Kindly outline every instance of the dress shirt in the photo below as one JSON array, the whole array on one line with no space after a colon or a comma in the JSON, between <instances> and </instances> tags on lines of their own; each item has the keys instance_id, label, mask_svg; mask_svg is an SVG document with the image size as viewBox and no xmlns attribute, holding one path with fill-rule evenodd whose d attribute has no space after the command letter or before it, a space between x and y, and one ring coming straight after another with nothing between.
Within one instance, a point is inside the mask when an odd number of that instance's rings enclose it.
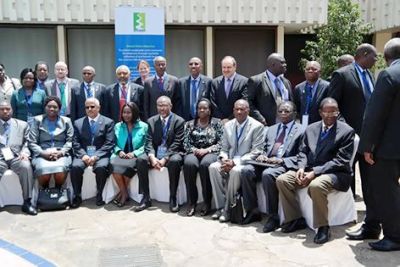
<instances>
[{"instance_id":1,"label":"dress shirt","mask_svg":"<svg viewBox=\"0 0 400 267\"><path fill-rule=\"evenodd\" d=\"M284 100L288 100L289 99L289 95L288 90L285 86L281 79L280 80L280 76L276 76L273 74L268 70L266 70L267 76L268 76L275 91L275 94L277 97L279 88L276 88L275 81L275 79L278 79L280 85L283 90L284 95L282 95L282 99Z\"/></svg>"},{"instance_id":2,"label":"dress shirt","mask_svg":"<svg viewBox=\"0 0 400 267\"><path fill-rule=\"evenodd\" d=\"M372 82L369 74L368 73L367 69L360 68L362 67L356 63L354 63L355 67L356 70L360 81L364 91L365 89L363 81L362 72L364 71L366 72L366 76L369 86L371 90L370 94L374 90L374 86Z\"/></svg>"}]
</instances>

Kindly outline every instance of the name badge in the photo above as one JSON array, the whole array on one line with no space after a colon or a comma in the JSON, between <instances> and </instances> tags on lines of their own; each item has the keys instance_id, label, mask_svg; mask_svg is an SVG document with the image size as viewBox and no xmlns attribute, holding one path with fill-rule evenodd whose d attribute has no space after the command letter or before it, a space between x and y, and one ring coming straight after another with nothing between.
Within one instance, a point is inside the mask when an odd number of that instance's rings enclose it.
<instances>
[{"instance_id":1,"label":"name badge","mask_svg":"<svg viewBox=\"0 0 400 267\"><path fill-rule=\"evenodd\" d=\"M163 158L164 158L167 151L167 147L164 145L160 145L159 147L158 145L157 154L157 158L161 160Z\"/></svg>"},{"instance_id":2,"label":"name badge","mask_svg":"<svg viewBox=\"0 0 400 267\"><path fill-rule=\"evenodd\" d=\"M93 157L96 151L96 147L94 146L87 146L87 154L89 157Z\"/></svg>"},{"instance_id":3,"label":"name badge","mask_svg":"<svg viewBox=\"0 0 400 267\"><path fill-rule=\"evenodd\" d=\"M306 127L308 126L309 116L310 115L303 115L302 118L302 124L305 128Z\"/></svg>"},{"instance_id":4,"label":"name badge","mask_svg":"<svg viewBox=\"0 0 400 267\"><path fill-rule=\"evenodd\" d=\"M11 147L5 147L1 149L2 155L3 153L4 160L8 161L9 160L13 159L14 157L14 155L10 148Z\"/></svg>"}]
</instances>

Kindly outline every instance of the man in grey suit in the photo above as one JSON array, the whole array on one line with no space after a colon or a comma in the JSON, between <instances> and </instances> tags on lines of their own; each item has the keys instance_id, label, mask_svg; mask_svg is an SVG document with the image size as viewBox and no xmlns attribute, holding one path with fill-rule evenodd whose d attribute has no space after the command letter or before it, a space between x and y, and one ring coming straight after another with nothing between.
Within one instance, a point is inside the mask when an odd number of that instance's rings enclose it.
<instances>
[{"instance_id":1,"label":"man in grey suit","mask_svg":"<svg viewBox=\"0 0 400 267\"><path fill-rule=\"evenodd\" d=\"M67 77L68 73L68 68L65 62L60 61L55 64L54 71L56 79L49 80L45 84L47 95L56 96L60 98L62 105L60 112L60 115L66 116L70 117L71 113L71 98L73 97L72 92L74 90L79 90L80 84L78 80Z\"/></svg>"},{"instance_id":2,"label":"man in grey suit","mask_svg":"<svg viewBox=\"0 0 400 267\"><path fill-rule=\"evenodd\" d=\"M276 124L277 105L282 101L293 100L291 85L289 81L282 76L286 71L286 61L284 57L277 53L274 53L269 55L266 62L267 70L250 78L248 82L248 98L251 112L250 115L259 121L264 125L270 126Z\"/></svg>"},{"instance_id":3,"label":"man in grey suit","mask_svg":"<svg viewBox=\"0 0 400 267\"><path fill-rule=\"evenodd\" d=\"M234 104L237 100L242 99L247 100L247 83L248 79L241 75L236 72L237 64L235 59L231 56L225 56L221 62L222 71L222 75L212 80L211 88L210 93L210 100L212 104L213 112L213 116L222 120L223 124L230 120L234 118L232 111L233 111Z\"/></svg>"},{"instance_id":4,"label":"man in grey suit","mask_svg":"<svg viewBox=\"0 0 400 267\"><path fill-rule=\"evenodd\" d=\"M319 114L319 106L322 100L326 97L327 93L328 82L320 78L320 74L321 68L320 64L316 61L308 61L305 67L304 72L306 80L296 86L294 90L294 103L296 104L297 108L298 115L303 125L307 126L322 119Z\"/></svg>"},{"instance_id":5,"label":"man in grey suit","mask_svg":"<svg viewBox=\"0 0 400 267\"><path fill-rule=\"evenodd\" d=\"M0 104L0 147L1 151L0 156L0 180L7 169L11 169L14 173L18 175L22 189L24 202L21 209L25 213L32 215L37 215L36 209L31 205L31 201L33 182L33 176L31 164L29 158L30 152L27 146L27 141L29 129L27 122L12 118L12 109L10 103L3 101Z\"/></svg>"},{"instance_id":6,"label":"man in grey suit","mask_svg":"<svg viewBox=\"0 0 400 267\"><path fill-rule=\"evenodd\" d=\"M265 233L273 231L278 228L280 224L278 212L278 192L275 183L277 177L286 172L297 168L297 157L305 128L301 125L295 122L296 114L296 108L293 102L285 101L278 104L278 117L281 122L269 127L266 134L264 152L251 164L245 165L241 172L241 181L244 207L247 215L244 221L244 224L261 219L260 212L257 207L258 206L256 184L261 179L266 199L266 211L268 218L263 230Z\"/></svg>"},{"instance_id":7,"label":"man in grey suit","mask_svg":"<svg viewBox=\"0 0 400 267\"><path fill-rule=\"evenodd\" d=\"M314 223L313 227L318 229L317 233L314 238L314 243L319 244L325 243L329 240L330 236L328 217L328 195L332 190L347 191L350 185L352 171L350 163L354 148L354 138L355 134L353 129L345 123L337 120L339 114L338 103L332 98L326 98L321 102L320 109L321 121L311 124L306 128L303 141L297 159L298 171L291 170L279 176L276 181L277 186L284 214L284 224L281 226L284 233L289 233L306 227L306 223L302 215L296 195L296 190L301 188L308 187L308 193L312 200L313 206L313 215Z\"/></svg>"},{"instance_id":8,"label":"man in grey suit","mask_svg":"<svg viewBox=\"0 0 400 267\"><path fill-rule=\"evenodd\" d=\"M172 112L179 114L181 113L180 110L182 106L182 102L181 93L179 88L180 86L178 78L172 75L166 73L167 62L165 58L161 56L156 56L153 61L155 70L156 70L156 75L147 79L144 84L144 93L143 102L144 116L144 120L146 120L153 116L158 114L157 111L157 99L161 96L168 96L171 100L173 104Z\"/></svg>"},{"instance_id":9,"label":"man in grey suit","mask_svg":"<svg viewBox=\"0 0 400 267\"><path fill-rule=\"evenodd\" d=\"M240 187L240 173L244 165L247 161L256 159L257 156L262 153L263 147L263 125L249 116L249 105L246 100L240 99L235 102L233 111L235 118L227 122L224 127L224 131L222 147L220 154L218 158L218 162L211 164L209 168L211 184L217 212L211 217L214 219L219 219L220 222L226 222L230 220L230 211L232 204L235 204L235 195Z\"/></svg>"},{"instance_id":10,"label":"man in grey suit","mask_svg":"<svg viewBox=\"0 0 400 267\"><path fill-rule=\"evenodd\" d=\"M203 98L209 99L209 93L212 79L202 74L201 73L203 65L201 59L197 57L192 57L189 61L188 65L190 73L190 75L180 79L180 87L182 99L182 107L179 115L187 121L191 120L196 118L196 114L197 112L196 107L198 102Z\"/></svg>"}]
</instances>

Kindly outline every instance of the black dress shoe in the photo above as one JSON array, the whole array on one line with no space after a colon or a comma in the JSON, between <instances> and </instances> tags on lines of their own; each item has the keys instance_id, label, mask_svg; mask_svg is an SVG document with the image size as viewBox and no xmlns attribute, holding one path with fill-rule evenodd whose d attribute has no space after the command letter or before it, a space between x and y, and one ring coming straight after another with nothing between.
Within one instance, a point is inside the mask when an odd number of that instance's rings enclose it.
<instances>
[{"instance_id":1,"label":"black dress shoe","mask_svg":"<svg viewBox=\"0 0 400 267\"><path fill-rule=\"evenodd\" d=\"M257 210L253 210L248 213L243 221L243 224L249 224L256 221L260 221L261 219L261 215L259 211Z\"/></svg>"},{"instance_id":2,"label":"black dress shoe","mask_svg":"<svg viewBox=\"0 0 400 267\"><path fill-rule=\"evenodd\" d=\"M189 217L194 216L195 212L195 210L196 206L194 205L189 205L188 210L187 208L186 215Z\"/></svg>"},{"instance_id":3,"label":"black dress shoe","mask_svg":"<svg viewBox=\"0 0 400 267\"><path fill-rule=\"evenodd\" d=\"M400 250L400 243L396 242L393 241L385 237L383 239L376 242L370 242L369 245L372 249L379 251L395 251Z\"/></svg>"},{"instance_id":4,"label":"black dress shoe","mask_svg":"<svg viewBox=\"0 0 400 267\"><path fill-rule=\"evenodd\" d=\"M347 236L349 240L355 240L374 239L379 239L380 232L377 232L369 230L367 226L364 223L358 230L351 232L346 233Z\"/></svg>"},{"instance_id":5,"label":"black dress shoe","mask_svg":"<svg viewBox=\"0 0 400 267\"><path fill-rule=\"evenodd\" d=\"M330 233L329 226L321 226L323 227L319 227L317 233L314 238L314 243L319 244L323 244L329 241L330 235Z\"/></svg>"},{"instance_id":6,"label":"black dress shoe","mask_svg":"<svg viewBox=\"0 0 400 267\"><path fill-rule=\"evenodd\" d=\"M22 211L23 212L29 215L33 215L33 216L37 215L38 212L37 211L30 203L26 202L22 205L21 209Z\"/></svg>"},{"instance_id":7,"label":"black dress shoe","mask_svg":"<svg viewBox=\"0 0 400 267\"><path fill-rule=\"evenodd\" d=\"M307 225L304 218L300 218L289 222L283 225L282 226L282 232L285 233L289 233L294 232L298 230L304 229L308 226Z\"/></svg>"},{"instance_id":8,"label":"black dress shoe","mask_svg":"<svg viewBox=\"0 0 400 267\"><path fill-rule=\"evenodd\" d=\"M140 205L135 207L134 210L136 212L140 212L152 206L151 200L148 199L144 201L141 201Z\"/></svg>"},{"instance_id":9,"label":"black dress shoe","mask_svg":"<svg viewBox=\"0 0 400 267\"><path fill-rule=\"evenodd\" d=\"M172 197L170 198L169 207L170 211L175 213L179 211L179 205L177 203L176 198L172 198Z\"/></svg>"},{"instance_id":10,"label":"black dress shoe","mask_svg":"<svg viewBox=\"0 0 400 267\"><path fill-rule=\"evenodd\" d=\"M204 204L200 211L200 215L203 216L204 216L208 215L210 211L210 206L212 205L208 204Z\"/></svg>"},{"instance_id":11,"label":"black dress shoe","mask_svg":"<svg viewBox=\"0 0 400 267\"><path fill-rule=\"evenodd\" d=\"M101 206L105 205L105 203L102 198L102 195L101 194L97 194L96 199L96 204L97 206Z\"/></svg>"},{"instance_id":12,"label":"black dress shoe","mask_svg":"<svg viewBox=\"0 0 400 267\"><path fill-rule=\"evenodd\" d=\"M82 203L82 199L81 196L75 196L75 198L74 198L71 206L72 208L76 208L80 207L81 203Z\"/></svg>"},{"instance_id":13,"label":"black dress shoe","mask_svg":"<svg viewBox=\"0 0 400 267\"><path fill-rule=\"evenodd\" d=\"M274 231L279 228L279 218L277 218L274 216L270 216L265 224L263 228L263 232L266 233L268 233Z\"/></svg>"}]
</instances>

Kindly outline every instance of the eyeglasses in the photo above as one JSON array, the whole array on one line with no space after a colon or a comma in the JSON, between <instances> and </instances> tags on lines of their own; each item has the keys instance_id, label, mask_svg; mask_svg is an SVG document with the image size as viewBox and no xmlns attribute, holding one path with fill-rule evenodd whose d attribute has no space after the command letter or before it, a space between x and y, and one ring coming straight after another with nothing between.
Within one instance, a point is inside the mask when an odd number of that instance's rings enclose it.
<instances>
[{"instance_id":1,"label":"eyeglasses","mask_svg":"<svg viewBox=\"0 0 400 267\"><path fill-rule=\"evenodd\" d=\"M327 112L322 111L321 113L325 116L338 116L339 115L339 111L335 111Z\"/></svg>"},{"instance_id":2,"label":"eyeglasses","mask_svg":"<svg viewBox=\"0 0 400 267\"><path fill-rule=\"evenodd\" d=\"M83 75L92 75L92 73L88 72L83 72Z\"/></svg>"},{"instance_id":3,"label":"eyeglasses","mask_svg":"<svg viewBox=\"0 0 400 267\"><path fill-rule=\"evenodd\" d=\"M93 106L87 106L84 108L89 109L93 109L97 106L91 105Z\"/></svg>"}]
</instances>

